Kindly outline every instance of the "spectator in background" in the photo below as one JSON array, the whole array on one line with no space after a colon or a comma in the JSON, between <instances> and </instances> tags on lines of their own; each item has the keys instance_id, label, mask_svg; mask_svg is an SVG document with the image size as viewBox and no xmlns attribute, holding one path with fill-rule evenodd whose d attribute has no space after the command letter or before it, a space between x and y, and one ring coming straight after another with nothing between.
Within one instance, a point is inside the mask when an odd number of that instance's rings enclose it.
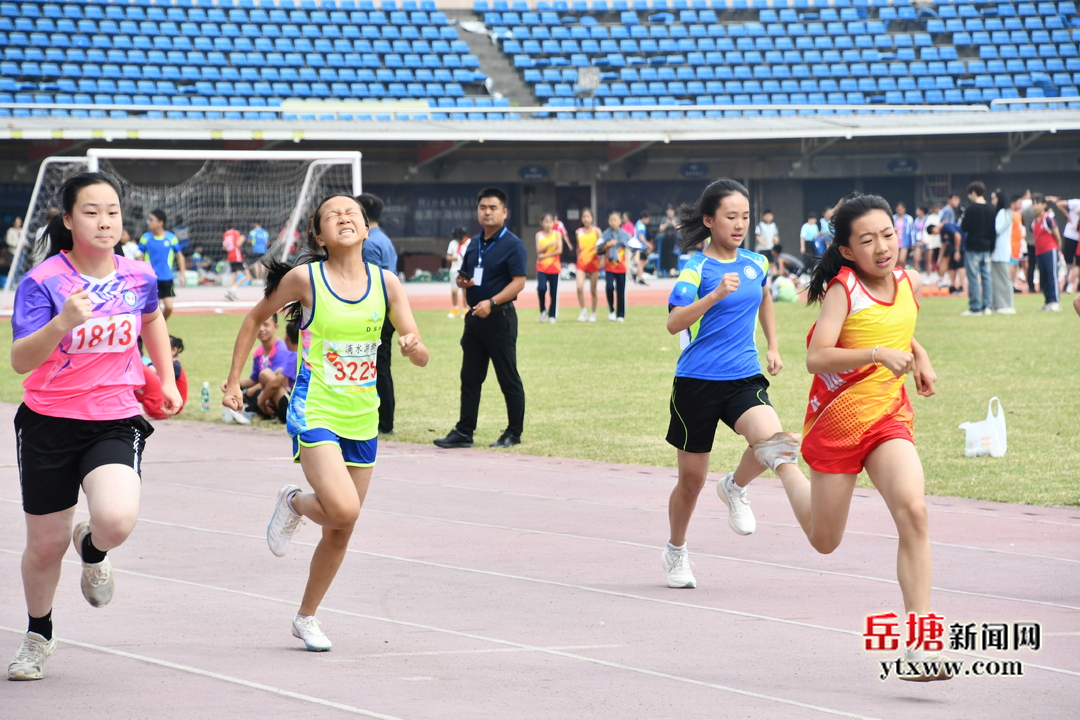
<instances>
[{"instance_id":1,"label":"spectator in background","mask_svg":"<svg viewBox=\"0 0 1080 720\"><path fill-rule=\"evenodd\" d=\"M607 302L609 307L608 321L624 322L625 314L625 295L627 264L627 250L632 238L619 223L620 217L616 210L609 214L609 226L602 234L596 250L604 258L603 265L605 273Z\"/></svg>"},{"instance_id":2,"label":"spectator in background","mask_svg":"<svg viewBox=\"0 0 1080 720\"><path fill-rule=\"evenodd\" d=\"M142 406L145 414L152 419L167 419L171 416L164 408L164 397L159 373L147 357L143 356L144 370L144 385L135 391L136 398ZM169 335L174 376L181 403L180 407L176 410L175 415L179 415L186 403L188 395L188 378L177 356L184 351L184 345L182 339ZM139 342L140 354L143 351L141 337Z\"/></svg>"},{"instance_id":3,"label":"spectator in background","mask_svg":"<svg viewBox=\"0 0 1080 720\"><path fill-rule=\"evenodd\" d=\"M939 284L939 279L938 275L939 269L941 242L940 234L930 233L929 228L942 225L940 214L942 207L938 202L931 206L930 214L928 214L924 223L922 241L926 256L925 262L929 276L923 284Z\"/></svg>"},{"instance_id":4,"label":"spectator in background","mask_svg":"<svg viewBox=\"0 0 1080 720\"><path fill-rule=\"evenodd\" d=\"M960 197L958 193L953 193L948 196L946 204L939 213L941 225L948 223L960 224L960 216L961 212L959 208L960 202Z\"/></svg>"},{"instance_id":5,"label":"spectator in background","mask_svg":"<svg viewBox=\"0 0 1080 720\"><path fill-rule=\"evenodd\" d=\"M1052 196L1047 196L1046 201L1054 203L1065 219L1061 233L1063 237L1063 255L1068 271L1065 283L1065 292L1075 292L1077 288L1077 280L1080 275L1080 255L1077 251L1080 239L1080 198L1070 199L1062 199Z\"/></svg>"},{"instance_id":6,"label":"spectator in background","mask_svg":"<svg viewBox=\"0 0 1080 720\"><path fill-rule=\"evenodd\" d=\"M1036 271L1036 256L1034 235L1031 231L1032 223L1035 216L1035 211L1030 190L1026 190L1021 200L1021 220L1026 233L1026 260L1024 264L1024 270L1028 288L1028 292L1032 294L1036 292L1034 278Z\"/></svg>"},{"instance_id":7,"label":"spectator in background","mask_svg":"<svg viewBox=\"0 0 1080 720\"><path fill-rule=\"evenodd\" d=\"M155 209L149 215L147 221L148 232L143 234L138 244L139 249L150 264L157 278L159 300L164 318L167 322L172 313L175 294L173 265L176 264L182 278L185 271L185 261L179 247L179 239L165 228L167 217L163 210Z\"/></svg>"},{"instance_id":8,"label":"spectator in background","mask_svg":"<svg viewBox=\"0 0 1080 720\"><path fill-rule=\"evenodd\" d=\"M926 269L923 264L925 247L923 242L924 232L929 211L926 207L921 206L916 208L916 214L913 225L911 240L913 251L913 261L916 272L925 273Z\"/></svg>"},{"instance_id":9,"label":"spectator in background","mask_svg":"<svg viewBox=\"0 0 1080 720\"><path fill-rule=\"evenodd\" d=\"M1015 294L1022 291L1016 285L1018 269L1025 260L1025 241L1027 230L1022 221L1022 195L1014 194L1011 198L1012 224L1011 237L1010 276L1011 291Z\"/></svg>"},{"instance_id":10,"label":"spectator in background","mask_svg":"<svg viewBox=\"0 0 1080 720\"><path fill-rule=\"evenodd\" d=\"M821 256L816 253L815 241L820 231L820 227L818 223L818 217L816 213L812 212L807 215L807 220L800 229L799 237L800 239L800 255L807 256L807 247L809 246L811 255L818 258Z\"/></svg>"},{"instance_id":11,"label":"spectator in background","mask_svg":"<svg viewBox=\"0 0 1080 720\"><path fill-rule=\"evenodd\" d=\"M7 229L5 239L7 248L11 257L14 257L20 242L23 222L21 217L15 217L11 226Z\"/></svg>"},{"instance_id":12,"label":"spectator in background","mask_svg":"<svg viewBox=\"0 0 1080 720\"><path fill-rule=\"evenodd\" d=\"M628 213L624 211L621 215L621 229L631 238L633 238L635 233L635 226Z\"/></svg>"},{"instance_id":13,"label":"spectator in background","mask_svg":"<svg viewBox=\"0 0 1080 720\"><path fill-rule=\"evenodd\" d=\"M223 234L222 244L228 261L230 271L233 275L233 280L226 293L226 299L232 301L238 300L236 291L247 278L247 275L243 258L243 249L244 237L235 227L229 227Z\"/></svg>"},{"instance_id":14,"label":"spectator in background","mask_svg":"<svg viewBox=\"0 0 1080 720\"><path fill-rule=\"evenodd\" d=\"M1009 276L1010 262L1012 253L1013 213L1010 203L1002 190L998 188L993 191L991 198L995 208L995 231L997 235L991 258L992 292L992 310L1000 314L1015 314L1012 284Z\"/></svg>"},{"instance_id":15,"label":"spectator in background","mask_svg":"<svg viewBox=\"0 0 1080 720\"><path fill-rule=\"evenodd\" d=\"M355 199L361 205L368 219L369 231L362 250L362 256L365 263L373 264L397 276L398 258L392 242L380 226L381 215L385 204L379 197L369 193L364 193ZM395 398L391 364L393 345L392 340L395 329L388 315L384 320L381 333L381 343L377 350L377 365L376 386L380 401L378 430L380 434L393 435L395 411Z\"/></svg>"},{"instance_id":16,"label":"spectator in background","mask_svg":"<svg viewBox=\"0 0 1080 720\"><path fill-rule=\"evenodd\" d=\"M453 319L460 317L464 318L467 309L463 302L459 303L459 290L456 283L456 277L462 266L462 258L468 246L469 240L466 227L455 227L451 233L452 238L447 249L446 260L450 264L449 273L451 285L451 297L452 307L447 317Z\"/></svg>"},{"instance_id":17,"label":"spectator in background","mask_svg":"<svg viewBox=\"0 0 1080 720\"><path fill-rule=\"evenodd\" d=\"M677 246L681 235L678 229L678 220L675 215L675 208L669 204L658 230L657 239L657 251L659 266L657 270L657 277L669 276L675 276L679 254Z\"/></svg>"},{"instance_id":18,"label":"spectator in background","mask_svg":"<svg viewBox=\"0 0 1080 720\"><path fill-rule=\"evenodd\" d=\"M507 448L521 443L525 411L525 393L517 367L516 344L518 332L518 319L513 303L525 284L527 255L524 243L505 226L507 215L507 195L501 189L489 187L480 191L477 198L477 219L482 228L481 232L472 238L463 259L462 271L456 279L458 286L464 289L470 310L466 317L462 336L461 397L459 420L447 436L434 440L435 445L442 448L471 448L478 419L482 385L487 376L489 365L493 365L506 403L508 426L491 447Z\"/></svg>"},{"instance_id":19,"label":"spectator in background","mask_svg":"<svg viewBox=\"0 0 1080 720\"><path fill-rule=\"evenodd\" d=\"M755 229L755 252L766 256L770 256L773 245L779 242L778 229L774 221L774 216L771 209L765 209L758 224Z\"/></svg>"},{"instance_id":20,"label":"spectator in background","mask_svg":"<svg viewBox=\"0 0 1080 720\"><path fill-rule=\"evenodd\" d=\"M553 215L553 228L560 236L562 241L561 248L568 252L573 250L569 239L568 231L565 225L557 215ZM560 255L560 271L562 266L562 259Z\"/></svg>"},{"instance_id":21,"label":"spectator in background","mask_svg":"<svg viewBox=\"0 0 1080 720\"><path fill-rule=\"evenodd\" d=\"M192 254L192 265L198 276L200 284L213 284L216 280L216 274L210 270L210 264L204 255L202 245L196 245Z\"/></svg>"},{"instance_id":22,"label":"spectator in background","mask_svg":"<svg viewBox=\"0 0 1080 720\"><path fill-rule=\"evenodd\" d=\"M178 248L180 253L183 254L187 252L190 240L189 231L187 226L181 216L178 216L176 224L174 227L173 232L176 236L179 242Z\"/></svg>"},{"instance_id":23,"label":"spectator in background","mask_svg":"<svg viewBox=\"0 0 1080 720\"><path fill-rule=\"evenodd\" d=\"M269 383L290 361L295 364L295 354L290 355L289 350L284 341L276 336L279 328L277 312L271 318L262 323L257 333L257 338L260 344L254 348L251 374L246 378L241 378L239 382L245 407L251 412L258 410L259 396L264 387L262 383ZM223 419L228 418L226 422L237 422L241 424L250 424L250 417L226 407L223 411ZM222 392L227 391L227 379L221 383Z\"/></svg>"},{"instance_id":24,"label":"spectator in background","mask_svg":"<svg viewBox=\"0 0 1080 720\"><path fill-rule=\"evenodd\" d=\"M1047 200L1040 194L1034 194L1031 201L1036 212L1032 222L1032 232L1035 242L1035 259L1040 278L1040 287L1044 295L1045 303L1039 310L1056 312L1060 310L1058 281L1057 277L1058 255L1063 241L1052 216L1047 210Z\"/></svg>"},{"instance_id":25,"label":"spectator in background","mask_svg":"<svg viewBox=\"0 0 1080 720\"><path fill-rule=\"evenodd\" d=\"M586 208L581 211L581 218L582 226L576 230L577 250L576 277L577 294L580 310L578 322L596 322L596 309L598 301L597 286L599 271L601 267L597 249L601 231L594 225L594 217L591 208ZM586 279L590 281L591 301L591 313L586 303L584 288Z\"/></svg>"},{"instance_id":26,"label":"spectator in background","mask_svg":"<svg viewBox=\"0 0 1080 720\"><path fill-rule=\"evenodd\" d=\"M273 377L268 377L258 398L257 402L260 413L267 417L277 417L280 422L286 423L291 392L296 380L297 364L296 356L298 348L299 334L298 322L290 321L286 323L285 336L285 344L290 354L283 358L280 370L274 371Z\"/></svg>"},{"instance_id":27,"label":"spectator in background","mask_svg":"<svg viewBox=\"0 0 1080 720\"><path fill-rule=\"evenodd\" d=\"M126 229L121 232L121 238L120 249L122 254L129 259L138 261L143 259L143 253L139 248L139 244L134 241L129 232Z\"/></svg>"},{"instance_id":28,"label":"spectator in background","mask_svg":"<svg viewBox=\"0 0 1080 720\"><path fill-rule=\"evenodd\" d=\"M914 221L912 217L906 213L906 207L903 202L897 202L895 206L895 212L893 216L893 220L897 235L898 245L898 256L896 259L896 266L902 268L906 267L906 262L912 246L912 241L914 225Z\"/></svg>"},{"instance_id":29,"label":"spectator in background","mask_svg":"<svg viewBox=\"0 0 1080 720\"><path fill-rule=\"evenodd\" d=\"M256 222L253 228L249 231L248 238L250 245L250 253L248 259L248 267L253 277L261 280L265 279L267 267L260 261L268 249L269 234L260 223Z\"/></svg>"},{"instance_id":30,"label":"spectator in background","mask_svg":"<svg viewBox=\"0 0 1080 720\"><path fill-rule=\"evenodd\" d=\"M536 233L535 240L537 262L536 263L537 293L539 301L539 323L555 323L557 314L558 284L561 267L562 237L554 228L554 216L550 213L545 213L541 220L541 230ZM550 310L546 304L546 297L550 289Z\"/></svg>"},{"instance_id":31,"label":"spectator in background","mask_svg":"<svg viewBox=\"0 0 1080 720\"><path fill-rule=\"evenodd\" d=\"M644 209L640 214L638 221L635 225L632 241L632 258L636 266L635 272L636 278L635 283L642 285L647 285L643 277L648 260L648 254L652 252L654 245L649 241L647 227L650 221L650 213Z\"/></svg>"},{"instance_id":32,"label":"spectator in background","mask_svg":"<svg viewBox=\"0 0 1080 720\"><path fill-rule=\"evenodd\" d=\"M967 186L968 197L971 203L965 211L961 226L965 236L963 250L968 287L969 309L960 314L964 316L993 313L991 308L993 296L991 280L990 255L996 243L995 217L996 213L994 207L987 203L985 185L980 181L974 181Z\"/></svg>"}]
</instances>

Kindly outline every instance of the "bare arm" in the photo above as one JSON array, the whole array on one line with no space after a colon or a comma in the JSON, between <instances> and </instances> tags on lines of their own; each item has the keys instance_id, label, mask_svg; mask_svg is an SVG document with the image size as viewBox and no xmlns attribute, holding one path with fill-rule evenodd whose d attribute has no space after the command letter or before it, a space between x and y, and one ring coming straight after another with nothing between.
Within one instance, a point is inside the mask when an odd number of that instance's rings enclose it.
<instances>
[{"instance_id":1,"label":"bare arm","mask_svg":"<svg viewBox=\"0 0 1080 720\"><path fill-rule=\"evenodd\" d=\"M176 387L172 361L171 346L165 320L159 309L143 316L141 336L145 347L153 365L161 380L163 399L162 409L169 415L175 414L180 408L183 402Z\"/></svg>"},{"instance_id":2,"label":"bare arm","mask_svg":"<svg viewBox=\"0 0 1080 720\"><path fill-rule=\"evenodd\" d=\"M301 265L288 272L270 297L261 299L245 317L234 345L232 361L222 405L238 411L242 408L240 377L244 365L255 343L258 330L262 323L282 307L292 302L298 302L309 308L313 302L311 286L309 280L309 268L305 265Z\"/></svg>"},{"instance_id":3,"label":"bare arm","mask_svg":"<svg viewBox=\"0 0 1080 720\"><path fill-rule=\"evenodd\" d=\"M768 373L773 376L777 375L783 366L779 351L776 329L775 312L770 290L766 288L762 288L762 301L759 309L758 318L767 342L766 360Z\"/></svg>"},{"instance_id":4,"label":"bare arm","mask_svg":"<svg viewBox=\"0 0 1080 720\"><path fill-rule=\"evenodd\" d=\"M914 296L918 296L922 286L922 280L920 275L917 270L911 269L913 270L905 270L905 273L911 285Z\"/></svg>"},{"instance_id":5,"label":"bare arm","mask_svg":"<svg viewBox=\"0 0 1080 720\"><path fill-rule=\"evenodd\" d=\"M66 300L61 313L52 318L47 324L31 334L13 341L11 348L11 364L16 373L21 374L29 373L46 361L67 333L88 320L93 313L88 291L84 289L73 293Z\"/></svg>"},{"instance_id":6,"label":"bare arm","mask_svg":"<svg viewBox=\"0 0 1080 720\"><path fill-rule=\"evenodd\" d=\"M740 282L738 273L726 273L715 289L704 297L699 299L687 306L672 308L669 313L666 325L668 332L673 335L680 333L690 327L702 317L711 307L725 298L730 292L734 292L739 287Z\"/></svg>"},{"instance_id":7,"label":"bare arm","mask_svg":"<svg viewBox=\"0 0 1080 720\"><path fill-rule=\"evenodd\" d=\"M836 344L848 311L846 292L841 285L835 284L827 291L808 349L806 363L808 371L814 374L841 373L876 362L885 365L898 377L914 369L914 359L912 353L885 347L860 349L838 348Z\"/></svg>"},{"instance_id":8,"label":"bare arm","mask_svg":"<svg viewBox=\"0 0 1080 720\"><path fill-rule=\"evenodd\" d=\"M391 321L399 334L398 342L402 355L410 359L413 364L419 367L425 367L429 360L428 350L421 340L418 328L413 317L406 293L396 275L383 271L383 281L386 287L389 301L389 313Z\"/></svg>"}]
</instances>

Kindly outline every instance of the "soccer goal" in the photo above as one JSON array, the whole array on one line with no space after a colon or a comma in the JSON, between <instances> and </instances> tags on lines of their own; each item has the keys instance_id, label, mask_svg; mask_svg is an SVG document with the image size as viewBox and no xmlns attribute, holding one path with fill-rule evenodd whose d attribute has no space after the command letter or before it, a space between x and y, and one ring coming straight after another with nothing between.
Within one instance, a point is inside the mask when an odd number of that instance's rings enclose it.
<instances>
[{"instance_id":1,"label":"soccer goal","mask_svg":"<svg viewBox=\"0 0 1080 720\"><path fill-rule=\"evenodd\" d=\"M42 259L43 250L36 241L50 218L60 209L59 189L68 178L85 171L107 171L118 179L124 192L121 201L125 229L137 240L146 230L146 215L158 208L167 215L167 228L177 233L190 249L201 247L205 258L213 263L225 256L221 236L232 227L245 235L257 223L268 231L272 242L267 253L284 260L304 233L307 215L322 196L340 191L354 196L361 193L361 152L164 150L96 148L88 150L85 157L49 157L41 163L24 222L23 233L5 288L13 289L20 276Z\"/></svg>"}]
</instances>

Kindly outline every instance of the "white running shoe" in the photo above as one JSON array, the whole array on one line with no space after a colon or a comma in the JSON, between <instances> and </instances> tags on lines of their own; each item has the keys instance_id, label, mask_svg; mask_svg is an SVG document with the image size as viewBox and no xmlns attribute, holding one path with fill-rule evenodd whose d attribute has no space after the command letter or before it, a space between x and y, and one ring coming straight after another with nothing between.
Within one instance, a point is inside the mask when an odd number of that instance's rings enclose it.
<instances>
[{"instance_id":1,"label":"white running shoe","mask_svg":"<svg viewBox=\"0 0 1080 720\"><path fill-rule=\"evenodd\" d=\"M288 499L301 489L297 486L290 484L283 487L279 492L273 515L267 529L267 541L272 553L276 556L281 557L285 555L290 541L302 523L304 519L289 507Z\"/></svg>"},{"instance_id":2,"label":"white running shoe","mask_svg":"<svg viewBox=\"0 0 1080 720\"><path fill-rule=\"evenodd\" d=\"M584 322L588 321L589 317L589 313L586 308L582 308L578 317L578 322Z\"/></svg>"},{"instance_id":3,"label":"white running shoe","mask_svg":"<svg viewBox=\"0 0 1080 720\"><path fill-rule=\"evenodd\" d=\"M661 561L667 576L667 585L671 588L696 588L696 581L691 570L688 552L672 553L665 548L662 552Z\"/></svg>"},{"instance_id":4,"label":"white running shoe","mask_svg":"<svg viewBox=\"0 0 1080 720\"><path fill-rule=\"evenodd\" d=\"M991 308L987 307L982 312L983 315L989 315L993 314L993 312Z\"/></svg>"},{"instance_id":5,"label":"white running shoe","mask_svg":"<svg viewBox=\"0 0 1080 720\"><path fill-rule=\"evenodd\" d=\"M608 320L611 321L615 321L616 319L616 312L612 311L608 313Z\"/></svg>"},{"instance_id":6,"label":"white running shoe","mask_svg":"<svg viewBox=\"0 0 1080 720\"><path fill-rule=\"evenodd\" d=\"M1053 312L1060 312L1061 308L1059 302L1054 302L1047 305L1046 310Z\"/></svg>"},{"instance_id":7,"label":"white running shoe","mask_svg":"<svg viewBox=\"0 0 1080 720\"><path fill-rule=\"evenodd\" d=\"M752 534L756 529L756 522L745 489L738 486L734 481L733 473L729 473L716 485L717 493L727 506L729 510L729 525L734 532L744 536Z\"/></svg>"},{"instance_id":8,"label":"white running shoe","mask_svg":"<svg viewBox=\"0 0 1080 720\"><path fill-rule=\"evenodd\" d=\"M964 311L959 315L962 317L966 317L982 315L982 312L974 312L969 309Z\"/></svg>"},{"instance_id":9,"label":"white running shoe","mask_svg":"<svg viewBox=\"0 0 1080 720\"><path fill-rule=\"evenodd\" d=\"M551 315L548 319L548 323L553 324L557 323L556 322L556 317L555 315Z\"/></svg>"},{"instance_id":10,"label":"white running shoe","mask_svg":"<svg viewBox=\"0 0 1080 720\"><path fill-rule=\"evenodd\" d=\"M1011 315L1015 315L1016 311L1014 307L1005 307L997 310L996 312L999 314Z\"/></svg>"},{"instance_id":11,"label":"white running shoe","mask_svg":"<svg viewBox=\"0 0 1080 720\"><path fill-rule=\"evenodd\" d=\"M57 644L56 639L46 640L42 635L32 632L27 632L20 647L8 669L8 679L14 681L39 680L43 678L43 665L45 661L55 651Z\"/></svg>"},{"instance_id":12,"label":"white running shoe","mask_svg":"<svg viewBox=\"0 0 1080 720\"><path fill-rule=\"evenodd\" d=\"M597 321L596 313L592 311L589 315L588 321L594 323Z\"/></svg>"},{"instance_id":13,"label":"white running shoe","mask_svg":"<svg viewBox=\"0 0 1080 720\"><path fill-rule=\"evenodd\" d=\"M953 677L950 673L952 660L943 654L909 648L905 651L904 658L905 663L913 663L918 670L918 674L903 674L898 676L902 680L917 682L924 682L948 680Z\"/></svg>"},{"instance_id":14,"label":"white running shoe","mask_svg":"<svg viewBox=\"0 0 1080 720\"><path fill-rule=\"evenodd\" d=\"M618 322L625 322L625 318L623 317L617 317L616 320Z\"/></svg>"},{"instance_id":15,"label":"white running shoe","mask_svg":"<svg viewBox=\"0 0 1080 720\"><path fill-rule=\"evenodd\" d=\"M82 563L81 591L84 597L92 607L103 607L111 601L115 587L115 579L108 556L102 562L93 564L87 563ZM83 539L90 532L88 520L74 526L73 541L77 553L81 556Z\"/></svg>"},{"instance_id":16,"label":"white running shoe","mask_svg":"<svg viewBox=\"0 0 1080 720\"><path fill-rule=\"evenodd\" d=\"M779 465L786 463L797 464L798 451L801 440L801 435L795 433L781 432L752 445L755 457L758 461L775 472Z\"/></svg>"},{"instance_id":17,"label":"white running shoe","mask_svg":"<svg viewBox=\"0 0 1080 720\"><path fill-rule=\"evenodd\" d=\"M313 616L302 617L297 614L292 623L292 634L297 638L302 640L309 651L316 652L325 652L331 650L332 644L319 627L319 621Z\"/></svg>"},{"instance_id":18,"label":"white running shoe","mask_svg":"<svg viewBox=\"0 0 1080 720\"><path fill-rule=\"evenodd\" d=\"M546 313L546 312L541 311L539 315L539 323L543 324L544 323L548 322L548 317Z\"/></svg>"},{"instance_id":19,"label":"white running shoe","mask_svg":"<svg viewBox=\"0 0 1080 720\"><path fill-rule=\"evenodd\" d=\"M252 422L252 417L246 413L233 410L232 408L223 407L222 418L223 423L229 424L234 423L245 425L250 425Z\"/></svg>"},{"instance_id":20,"label":"white running shoe","mask_svg":"<svg viewBox=\"0 0 1080 720\"><path fill-rule=\"evenodd\" d=\"M226 300L233 301L237 301L238 297L235 291L231 289L228 289L225 295Z\"/></svg>"}]
</instances>

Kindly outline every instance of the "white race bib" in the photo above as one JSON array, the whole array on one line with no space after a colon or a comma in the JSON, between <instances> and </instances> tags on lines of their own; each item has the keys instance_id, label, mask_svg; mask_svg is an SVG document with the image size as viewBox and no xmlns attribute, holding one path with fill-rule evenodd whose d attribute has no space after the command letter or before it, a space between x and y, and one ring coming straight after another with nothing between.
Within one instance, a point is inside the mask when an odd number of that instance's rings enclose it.
<instances>
[{"instance_id":1,"label":"white race bib","mask_svg":"<svg viewBox=\"0 0 1080 720\"><path fill-rule=\"evenodd\" d=\"M107 353L121 353L135 345L137 340L135 315L129 313L114 316L93 318L73 329L71 333L71 345L68 350L68 354Z\"/></svg>"},{"instance_id":2,"label":"white race bib","mask_svg":"<svg viewBox=\"0 0 1080 720\"><path fill-rule=\"evenodd\" d=\"M346 386L363 387L375 385L377 376L376 353L381 341L338 341L322 340L324 376L326 383L333 386Z\"/></svg>"}]
</instances>

